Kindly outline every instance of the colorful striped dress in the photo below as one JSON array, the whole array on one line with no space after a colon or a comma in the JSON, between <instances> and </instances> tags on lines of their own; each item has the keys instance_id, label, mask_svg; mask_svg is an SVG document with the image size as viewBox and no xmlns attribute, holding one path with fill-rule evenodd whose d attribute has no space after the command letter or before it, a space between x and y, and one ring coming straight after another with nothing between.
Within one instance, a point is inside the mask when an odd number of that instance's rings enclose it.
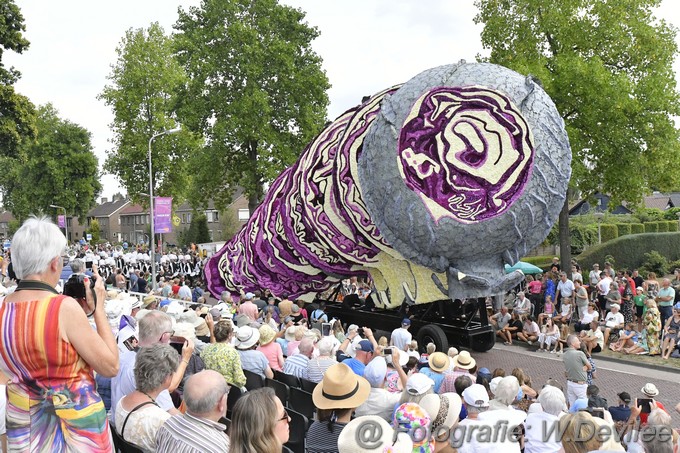
<instances>
[{"instance_id":1,"label":"colorful striped dress","mask_svg":"<svg viewBox=\"0 0 680 453\"><path fill-rule=\"evenodd\" d=\"M18 302L1 302L0 307L0 369L13 379L7 387L8 398L6 415L8 444L10 451L50 452L113 452L110 432L104 405L96 390L92 368L81 358L73 346L61 338L59 324L59 312L64 296L52 296L42 300Z\"/></svg>"}]
</instances>

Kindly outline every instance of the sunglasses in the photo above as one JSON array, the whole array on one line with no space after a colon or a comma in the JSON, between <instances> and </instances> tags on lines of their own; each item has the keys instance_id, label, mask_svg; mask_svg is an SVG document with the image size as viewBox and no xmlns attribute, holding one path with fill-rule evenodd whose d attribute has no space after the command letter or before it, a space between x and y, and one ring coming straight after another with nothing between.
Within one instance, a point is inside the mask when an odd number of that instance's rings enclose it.
<instances>
[{"instance_id":1,"label":"sunglasses","mask_svg":"<svg viewBox=\"0 0 680 453\"><path fill-rule=\"evenodd\" d=\"M276 421L290 421L290 417L287 411L284 408L283 416Z\"/></svg>"}]
</instances>

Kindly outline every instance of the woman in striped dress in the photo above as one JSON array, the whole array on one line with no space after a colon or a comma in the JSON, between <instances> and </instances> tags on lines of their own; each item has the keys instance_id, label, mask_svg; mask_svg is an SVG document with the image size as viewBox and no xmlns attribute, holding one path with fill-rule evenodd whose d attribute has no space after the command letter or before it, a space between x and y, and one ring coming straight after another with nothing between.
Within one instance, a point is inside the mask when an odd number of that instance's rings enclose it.
<instances>
[{"instance_id":1,"label":"woman in striped dress","mask_svg":"<svg viewBox=\"0 0 680 453\"><path fill-rule=\"evenodd\" d=\"M105 452L114 451L104 405L96 390L93 370L106 377L115 376L118 370L118 353L116 344L104 310L105 290L103 279L97 278L94 294L89 290L90 280L85 278L86 298L78 303L75 299L57 294L54 288L58 283L66 256L65 251L66 242L58 227L46 219L30 218L14 235L12 245L12 261L14 270L20 282L15 292L6 297L0 305L0 370L8 377L6 426L9 451L36 452ZM91 329L86 313L93 317L98 331Z\"/></svg>"}]
</instances>

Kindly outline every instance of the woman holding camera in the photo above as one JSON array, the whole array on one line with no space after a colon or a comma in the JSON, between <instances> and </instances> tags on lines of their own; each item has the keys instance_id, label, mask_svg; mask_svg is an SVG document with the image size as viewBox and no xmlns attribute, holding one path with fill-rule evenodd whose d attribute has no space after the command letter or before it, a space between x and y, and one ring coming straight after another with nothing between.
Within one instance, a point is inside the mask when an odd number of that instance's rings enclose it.
<instances>
[{"instance_id":1,"label":"woman holding camera","mask_svg":"<svg viewBox=\"0 0 680 453\"><path fill-rule=\"evenodd\" d=\"M84 277L86 299L81 305L72 298L58 294L55 289L63 267L68 257L65 252L66 241L59 228L46 218L29 218L15 234L12 243L12 255L13 267L20 282L15 292L6 297L0 307L0 370L11 379L7 383L7 435L9 451L113 451L112 443L104 405L96 390L93 370L105 377L114 377L118 370L118 350L104 310L105 288L102 278L96 278L95 291L90 291L90 278ZM88 321L88 316L93 316L97 329L93 330Z\"/></svg>"}]
</instances>

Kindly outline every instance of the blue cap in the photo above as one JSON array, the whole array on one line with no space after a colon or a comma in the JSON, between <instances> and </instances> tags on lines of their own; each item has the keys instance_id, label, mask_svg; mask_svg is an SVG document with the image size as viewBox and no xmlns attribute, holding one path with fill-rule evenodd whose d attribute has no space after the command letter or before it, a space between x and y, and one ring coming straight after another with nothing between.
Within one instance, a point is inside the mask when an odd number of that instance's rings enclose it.
<instances>
[{"instance_id":1,"label":"blue cap","mask_svg":"<svg viewBox=\"0 0 680 453\"><path fill-rule=\"evenodd\" d=\"M407 318L406 318L402 320L402 325L411 325L411 320Z\"/></svg>"},{"instance_id":2,"label":"blue cap","mask_svg":"<svg viewBox=\"0 0 680 453\"><path fill-rule=\"evenodd\" d=\"M677 310L680 310L680 302L679 302L675 304L673 308Z\"/></svg>"},{"instance_id":3,"label":"blue cap","mask_svg":"<svg viewBox=\"0 0 680 453\"><path fill-rule=\"evenodd\" d=\"M165 299L160 302L160 307L163 307L168 305L172 302L168 299Z\"/></svg>"},{"instance_id":4,"label":"blue cap","mask_svg":"<svg viewBox=\"0 0 680 453\"><path fill-rule=\"evenodd\" d=\"M368 340L360 340L355 348L355 350L358 350L368 352L374 352L374 349L372 343Z\"/></svg>"},{"instance_id":5,"label":"blue cap","mask_svg":"<svg viewBox=\"0 0 680 453\"><path fill-rule=\"evenodd\" d=\"M586 409L588 406L588 400L584 398L579 398L573 403L569 409L570 414L571 413L575 413L579 411L579 410Z\"/></svg>"}]
</instances>

